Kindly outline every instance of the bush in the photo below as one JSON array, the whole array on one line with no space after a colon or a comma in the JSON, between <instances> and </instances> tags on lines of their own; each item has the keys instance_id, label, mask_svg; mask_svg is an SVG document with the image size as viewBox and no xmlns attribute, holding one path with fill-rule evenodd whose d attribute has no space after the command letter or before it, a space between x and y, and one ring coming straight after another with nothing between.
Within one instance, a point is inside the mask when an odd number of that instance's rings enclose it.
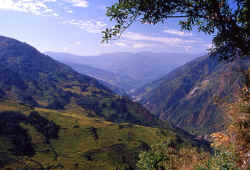
<instances>
[{"instance_id":1,"label":"bush","mask_svg":"<svg viewBox=\"0 0 250 170\"><path fill-rule=\"evenodd\" d=\"M196 170L240 170L240 168L238 168L237 161L237 157L234 151L230 150L222 149L218 150L216 150L214 156L213 156L204 163L199 165L194 169Z\"/></svg>"}]
</instances>

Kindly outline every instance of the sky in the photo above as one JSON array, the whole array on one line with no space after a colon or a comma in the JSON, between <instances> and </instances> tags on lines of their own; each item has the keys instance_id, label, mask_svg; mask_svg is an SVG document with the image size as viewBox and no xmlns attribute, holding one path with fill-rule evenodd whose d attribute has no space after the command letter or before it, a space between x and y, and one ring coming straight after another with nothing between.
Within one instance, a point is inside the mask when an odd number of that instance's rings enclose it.
<instances>
[{"instance_id":1,"label":"sky","mask_svg":"<svg viewBox=\"0 0 250 170\"><path fill-rule=\"evenodd\" d=\"M127 52L131 52L135 53L143 51L178 53L187 53L202 54L207 53L207 49L211 46L212 37L198 31L186 32L180 31L180 27L177 19L170 19L167 23L154 25L136 23L127 30L119 40L115 40L108 44L101 43L102 33L100 32L113 25L113 24L105 14L106 8L118 0L0 0L0 35L10 37L28 43L43 52L49 51L70 53L80 55L96 55L104 53Z\"/></svg>"}]
</instances>

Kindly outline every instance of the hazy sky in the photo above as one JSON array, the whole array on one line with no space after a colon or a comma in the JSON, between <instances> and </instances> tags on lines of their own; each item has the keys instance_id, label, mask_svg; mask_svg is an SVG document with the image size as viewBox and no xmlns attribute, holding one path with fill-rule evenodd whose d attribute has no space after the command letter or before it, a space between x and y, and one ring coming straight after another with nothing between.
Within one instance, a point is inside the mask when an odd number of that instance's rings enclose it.
<instances>
[{"instance_id":1,"label":"hazy sky","mask_svg":"<svg viewBox=\"0 0 250 170\"><path fill-rule=\"evenodd\" d=\"M178 21L174 19L169 20L168 24L161 24L154 26L146 24L135 24L125 32L122 38L107 45L100 43L102 35L101 31L112 24L105 15L105 8L115 2L115 0L0 0L0 35L11 37L30 44L43 52L48 51L67 52L82 55L95 55L100 53L121 52L137 52L141 51L164 52L174 52L181 53L185 52L192 53L205 53L211 42L211 38L204 34L196 31L190 32L182 32L179 30Z\"/></svg>"}]
</instances>

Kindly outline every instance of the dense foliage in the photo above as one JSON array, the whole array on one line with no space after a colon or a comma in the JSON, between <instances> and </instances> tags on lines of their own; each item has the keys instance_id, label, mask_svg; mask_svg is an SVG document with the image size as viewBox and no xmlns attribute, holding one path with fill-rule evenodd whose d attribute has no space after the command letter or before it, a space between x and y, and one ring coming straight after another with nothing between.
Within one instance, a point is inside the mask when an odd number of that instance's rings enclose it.
<instances>
[{"instance_id":1,"label":"dense foliage","mask_svg":"<svg viewBox=\"0 0 250 170\"><path fill-rule=\"evenodd\" d=\"M141 152L139 156L139 161L137 162L137 166L139 170L172 170L187 169L191 169L195 168L198 162L203 162L208 156L209 158L209 153L191 146L192 145L179 145L174 141L170 141L168 140L151 146L150 150Z\"/></svg>"},{"instance_id":2,"label":"dense foliage","mask_svg":"<svg viewBox=\"0 0 250 170\"><path fill-rule=\"evenodd\" d=\"M234 59L240 56L247 56L250 52L249 47L250 41L249 34L250 36L249 21L249 12L248 8L249 2L248 0L199 0L201 1L193 0L120 0L107 9L107 15L109 18L117 23L113 28L104 30L103 41L110 41L114 36L118 36L132 24L137 21L144 23L155 24L162 22L166 22L169 18L180 18L180 24L182 29L191 31L193 27L197 27L199 31L202 31L208 34L215 34L213 41L215 48L213 52L215 52L222 57L226 59Z\"/></svg>"},{"instance_id":3,"label":"dense foliage","mask_svg":"<svg viewBox=\"0 0 250 170\"><path fill-rule=\"evenodd\" d=\"M226 150L221 148L220 150L216 150L213 156L209 159L200 165L196 166L195 169L196 170L207 170L216 169L223 170L240 170L240 169L237 164L237 157L234 152L230 150Z\"/></svg>"}]
</instances>

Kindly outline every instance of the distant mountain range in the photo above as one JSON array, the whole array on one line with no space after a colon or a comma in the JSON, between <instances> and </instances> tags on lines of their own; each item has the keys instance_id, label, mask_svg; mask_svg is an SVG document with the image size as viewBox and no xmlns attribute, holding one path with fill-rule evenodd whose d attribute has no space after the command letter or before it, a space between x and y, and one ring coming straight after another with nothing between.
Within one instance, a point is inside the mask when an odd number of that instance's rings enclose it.
<instances>
[{"instance_id":1,"label":"distant mountain range","mask_svg":"<svg viewBox=\"0 0 250 170\"><path fill-rule=\"evenodd\" d=\"M163 53L142 52L140 53L120 53L104 54L97 56L78 56L70 54L64 53L47 52L46 54L63 63L69 65L74 69L81 73L94 77L99 80L101 80L128 93L130 93L146 84L158 79L165 75L172 70L177 67L199 56L197 55L185 54Z\"/></svg>"},{"instance_id":2,"label":"distant mountain range","mask_svg":"<svg viewBox=\"0 0 250 170\"><path fill-rule=\"evenodd\" d=\"M216 102L217 99L227 102L232 100L234 95L242 84L242 78L239 73L241 69L246 68L249 64L249 60L241 60L230 63L224 61L220 61L214 57L203 56L198 58L194 55L158 53L143 52L135 54L127 53L104 54L99 56L77 56L69 54L47 52L56 59L70 66L79 72L97 78L103 84L119 94L127 93L130 97L144 105L145 107L162 120L169 120L172 124L195 134L207 134L222 129L229 121L228 117L223 114L223 109Z\"/></svg>"},{"instance_id":3,"label":"distant mountain range","mask_svg":"<svg viewBox=\"0 0 250 170\"><path fill-rule=\"evenodd\" d=\"M56 59L70 66L79 72L97 78L101 83L110 88L117 93L122 94L125 92L136 101L141 103L150 111L161 119L171 121L174 125L196 134L207 134L222 129L228 122L228 118L223 113L223 109L214 102L218 99L225 101L231 101L234 95L241 85L243 78L239 75L240 70L246 68L249 64L249 60L241 60L230 63L224 61L220 61L214 57L203 56L198 58L194 55L158 53L143 52L135 54L127 53L104 54L99 56L77 56L69 54L47 52Z\"/></svg>"},{"instance_id":4,"label":"distant mountain range","mask_svg":"<svg viewBox=\"0 0 250 170\"><path fill-rule=\"evenodd\" d=\"M73 108L77 106L80 108L85 110L88 115L97 115L111 121L122 122L126 121L129 122L139 123L151 125L154 121L155 118L145 109L138 104L134 103L127 99L116 95L110 90L95 79L78 73L69 67L54 60L48 56L42 54L28 44L22 43L10 38L0 37L0 92L5 94L0 97L4 100L16 101L35 107L42 107L50 109L57 109L61 110Z\"/></svg>"},{"instance_id":5,"label":"distant mountain range","mask_svg":"<svg viewBox=\"0 0 250 170\"><path fill-rule=\"evenodd\" d=\"M71 68L41 53L34 48L27 44L10 38L0 36L0 154L0 169L86 169L97 170L101 169L105 170L116 169L136 169L136 163L140 151L149 150L151 144L155 144L161 141L169 141L169 146L176 150L183 147L187 150L193 150L193 146L198 147L208 148L208 142L198 140L193 136L178 128L171 126L166 122L161 121L140 105L114 93L95 79L77 72Z\"/></svg>"},{"instance_id":6,"label":"distant mountain range","mask_svg":"<svg viewBox=\"0 0 250 170\"><path fill-rule=\"evenodd\" d=\"M250 66L250 59L247 58L230 62L220 61L215 57L202 56L176 69L158 80L144 86L144 87L137 90L132 94L131 94L135 101L142 103L149 110L163 120L170 120L173 124L190 132L198 134L206 134L223 129L228 121L228 117L223 114L223 108L220 104L232 101L244 81L244 77L241 73Z\"/></svg>"}]
</instances>

